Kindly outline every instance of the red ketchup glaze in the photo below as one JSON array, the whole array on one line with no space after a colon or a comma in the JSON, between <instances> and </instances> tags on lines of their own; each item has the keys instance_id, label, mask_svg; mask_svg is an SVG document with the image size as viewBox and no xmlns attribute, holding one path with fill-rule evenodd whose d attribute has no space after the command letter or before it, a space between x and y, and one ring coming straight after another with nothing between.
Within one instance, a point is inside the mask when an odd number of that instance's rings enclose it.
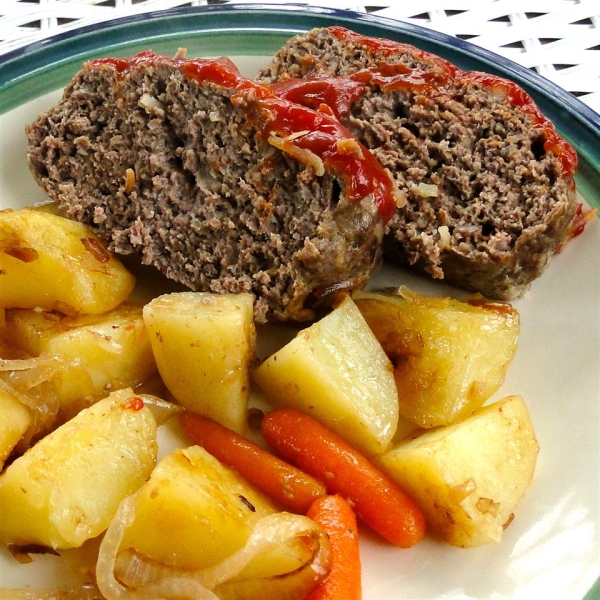
<instances>
[{"instance_id":1,"label":"red ketchup glaze","mask_svg":"<svg viewBox=\"0 0 600 600\"><path fill-rule=\"evenodd\" d=\"M381 217L386 221L392 217L396 209L394 197L394 184L388 172L383 169L373 154L360 144L336 118L322 112L310 110L298 104L291 104L285 100L274 96L260 100L260 104L270 115L270 119L263 127L263 134L276 134L284 137L291 136L297 132L307 132L295 138L290 142L298 148L311 152L323 160L324 165L342 174L346 183L346 195L350 201L358 202L369 194L373 194L373 200ZM345 142L349 142L351 148L347 151L343 150Z\"/></svg>"},{"instance_id":2,"label":"red ketchup glaze","mask_svg":"<svg viewBox=\"0 0 600 600\"><path fill-rule=\"evenodd\" d=\"M496 90L503 94L511 105L521 107L525 113L532 117L534 122L544 134L544 148L546 152L554 154L559 159L564 177L573 177L577 168L578 160L577 153L569 143L558 135L553 125L541 112L529 94L513 82L495 75L473 71L462 73L463 78L468 82L477 83Z\"/></svg>"},{"instance_id":3,"label":"red ketchup glaze","mask_svg":"<svg viewBox=\"0 0 600 600\"><path fill-rule=\"evenodd\" d=\"M511 105L521 107L531 118L544 137L544 150L556 156L561 166L563 175L567 178L573 177L577 167L578 158L575 150L568 142L558 135L552 123L543 115L530 96L514 82L495 75L472 71L464 72L457 67L437 56L408 45L380 38L373 38L356 33L341 27L330 27L329 31L340 39L349 41L367 48L372 52L382 56L388 56L407 52L432 66L432 70L410 69L404 65L390 65L383 63L377 66L360 71L351 77L364 82L376 84L387 90L398 89L420 93L430 93L460 79L497 90L503 94Z\"/></svg>"},{"instance_id":4,"label":"red ketchup glaze","mask_svg":"<svg viewBox=\"0 0 600 600\"><path fill-rule=\"evenodd\" d=\"M435 71L429 72L418 69L411 69L402 64L390 65L383 63L376 67L366 68L346 76L315 75L304 79L287 79L270 84L274 92L279 97L324 112L323 106L329 107L329 113L339 118L349 114L353 105L363 94L368 85L377 85L387 91L400 89L409 92L430 93L448 82L447 74Z\"/></svg>"},{"instance_id":5,"label":"red ketchup glaze","mask_svg":"<svg viewBox=\"0 0 600 600\"><path fill-rule=\"evenodd\" d=\"M132 396L124 400L120 404L121 408L125 410L131 410L135 412L142 410L144 407L144 402L140 397L136 396Z\"/></svg>"},{"instance_id":6,"label":"red ketchup glaze","mask_svg":"<svg viewBox=\"0 0 600 600\"><path fill-rule=\"evenodd\" d=\"M334 26L327 29L334 35L340 39L350 41L355 44L358 44L367 48L372 52L382 56L396 55L400 52L404 52L417 57L422 61L431 65L437 69L445 72L450 76L460 71L460 69L448 61L434 54L419 49L412 45L393 41L383 38L371 37L354 32L342 27Z\"/></svg>"},{"instance_id":7,"label":"red ketchup glaze","mask_svg":"<svg viewBox=\"0 0 600 600\"><path fill-rule=\"evenodd\" d=\"M160 60L169 62L175 66L188 78L200 82L210 82L232 90L232 104L245 101L260 112L261 134L266 141L273 134L284 139L286 145L313 153L328 167L340 174L346 183L346 196L350 202L359 202L370 194L380 215L385 222L395 213L394 184L389 174L366 148L358 143L347 129L335 118L329 114L278 97L270 87L250 81L242 76L235 65L228 58L208 59L192 59L174 58L145 51L129 59L111 58L91 61L91 65L110 65L123 75L128 70L143 64L151 65ZM353 148L360 148L357 152L347 151L349 139Z\"/></svg>"},{"instance_id":8,"label":"red ketchup glaze","mask_svg":"<svg viewBox=\"0 0 600 600\"><path fill-rule=\"evenodd\" d=\"M92 60L88 63L91 67L104 65L114 68L118 73L123 74L139 66L153 66L159 61L168 62L180 69L183 73L196 79L210 81L228 87L234 87L242 82L243 78L232 61L225 57L213 59L189 59L173 57L156 53L150 50L139 52L135 56L124 58L115 58L111 57Z\"/></svg>"},{"instance_id":9,"label":"red ketchup glaze","mask_svg":"<svg viewBox=\"0 0 600 600\"><path fill-rule=\"evenodd\" d=\"M323 105L328 106L337 118L348 114L353 104L360 98L364 91L366 83L343 76L324 76L310 79L292 79L282 80L271 84L271 88L277 96L313 109L323 111Z\"/></svg>"},{"instance_id":10,"label":"red ketchup glaze","mask_svg":"<svg viewBox=\"0 0 600 600\"><path fill-rule=\"evenodd\" d=\"M568 234L568 240L578 236L584 232L585 227L591 220L595 218L598 212L596 208L585 211L581 202L577 206L574 219Z\"/></svg>"},{"instance_id":11,"label":"red ketchup glaze","mask_svg":"<svg viewBox=\"0 0 600 600\"><path fill-rule=\"evenodd\" d=\"M451 80L448 72L436 70L427 71L417 68L411 69L402 64L391 64L382 63L377 66L361 70L351 75L353 79L380 86L385 91L401 90L412 93L431 94L447 85Z\"/></svg>"}]
</instances>

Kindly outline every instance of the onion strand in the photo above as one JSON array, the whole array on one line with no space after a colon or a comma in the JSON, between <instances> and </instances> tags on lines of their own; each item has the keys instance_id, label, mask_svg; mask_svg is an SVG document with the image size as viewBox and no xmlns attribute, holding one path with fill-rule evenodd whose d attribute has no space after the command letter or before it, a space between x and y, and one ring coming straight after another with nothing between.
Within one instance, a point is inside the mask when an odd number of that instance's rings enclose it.
<instances>
[{"instance_id":1,"label":"onion strand","mask_svg":"<svg viewBox=\"0 0 600 600\"><path fill-rule=\"evenodd\" d=\"M309 590L328 574L330 566L329 544L326 535L319 526L307 517L283 512L266 516L258 521L244 546L233 554L214 566L196 570L188 570L158 563L129 549L120 548L126 529L132 524L135 517L135 494L122 502L101 543L96 572L99 589L108 600L155 600L159 598L167 600L219 600L224 597L231 598L246 597L245 592L257 589L272 579L276 583L274 589L280 590L287 585L300 590ZM309 558L297 570L270 578L250 576L236 580L256 557L299 537L310 546ZM220 593L219 586L223 586L223 597Z\"/></svg>"}]
</instances>

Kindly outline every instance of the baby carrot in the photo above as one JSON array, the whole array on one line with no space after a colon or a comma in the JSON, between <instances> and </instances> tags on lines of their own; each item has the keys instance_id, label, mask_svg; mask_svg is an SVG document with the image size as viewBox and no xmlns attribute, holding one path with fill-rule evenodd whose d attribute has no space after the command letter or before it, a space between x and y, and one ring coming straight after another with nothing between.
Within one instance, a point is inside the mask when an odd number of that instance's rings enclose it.
<instances>
[{"instance_id":1,"label":"baby carrot","mask_svg":"<svg viewBox=\"0 0 600 600\"><path fill-rule=\"evenodd\" d=\"M412 499L407 495L388 477L377 468L366 458L346 442L312 417L296 409L290 408L280 408L267 413L262 423L262 432L265 439L282 458L324 482L329 493L340 495L348 500L358 516L390 543L405 548L413 545L425 536L425 521L423 513Z\"/></svg>"},{"instance_id":2,"label":"baby carrot","mask_svg":"<svg viewBox=\"0 0 600 600\"><path fill-rule=\"evenodd\" d=\"M306 600L361 600L361 568L356 517L350 505L340 495L328 495L315 500L308 511L307 515L322 527L327 534L330 542L332 553L332 564L330 573L324 581L308 596Z\"/></svg>"},{"instance_id":3,"label":"baby carrot","mask_svg":"<svg viewBox=\"0 0 600 600\"><path fill-rule=\"evenodd\" d=\"M191 412L183 412L180 416L180 422L184 431L194 443L200 445L221 462L236 471L277 503L289 510L304 514L316 498L326 494L326 488L321 482L271 454L251 441L208 418Z\"/></svg>"}]
</instances>

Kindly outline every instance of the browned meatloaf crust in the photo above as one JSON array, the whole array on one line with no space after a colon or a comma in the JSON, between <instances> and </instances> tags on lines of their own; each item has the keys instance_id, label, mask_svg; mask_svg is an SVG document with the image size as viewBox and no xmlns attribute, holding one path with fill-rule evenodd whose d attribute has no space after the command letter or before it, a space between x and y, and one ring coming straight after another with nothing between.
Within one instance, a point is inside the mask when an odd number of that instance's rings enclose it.
<instances>
[{"instance_id":1,"label":"browned meatloaf crust","mask_svg":"<svg viewBox=\"0 0 600 600\"><path fill-rule=\"evenodd\" d=\"M289 40L258 79L272 84L279 95L317 106L322 100L337 112L343 124L362 141L393 174L401 193L406 194L407 206L398 210L390 222L383 257L417 266L431 275L498 299L513 299L524 294L565 240L576 209L573 175L578 160L572 148L562 140L522 89L499 77L461 70L438 57L404 44L364 37L339 27L312 30ZM321 79L322 90L293 88L292 78Z\"/></svg>"},{"instance_id":2,"label":"browned meatloaf crust","mask_svg":"<svg viewBox=\"0 0 600 600\"><path fill-rule=\"evenodd\" d=\"M29 165L36 180L70 217L85 223L110 242L110 248L121 254L138 253L146 264L154 265L167 276L195 290L255 294L255 320L305 320L315 317L314 307L333 289L362 286L380 261L385 212L393 213L392 180L368 151L360 146L336 119L277 98L267 87L243 79L230 61L175 58L147 52L130 59L107 59L88 63L65 90L61 101L27 128ZM361 170L361 181L353 174Z\"/></svg>"}]
</instances>

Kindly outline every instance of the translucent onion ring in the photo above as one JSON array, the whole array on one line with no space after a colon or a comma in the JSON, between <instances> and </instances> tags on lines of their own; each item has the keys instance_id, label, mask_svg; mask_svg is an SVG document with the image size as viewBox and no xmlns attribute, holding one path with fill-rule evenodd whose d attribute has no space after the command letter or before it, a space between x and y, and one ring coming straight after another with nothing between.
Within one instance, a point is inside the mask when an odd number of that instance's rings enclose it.
<instances>
[{"instance_id":1,"label":"translucent onion ring","mask_svg":"<svg viewBox=\"0 0 600 600\"><path fill-rule=\"evenodd\" d=\"M306 517L287 513L277 513L264 517L258 521L244 547L213 567L191 571L160 564L129 551L121 551L120 546L126 529L132 524L135 517L135 494L122 502L101 544L96 571L98 586L107 600L153 600L160 598L167 600L232 600L249 597L277 599L302 599L328 575L331 562L329 542L326 535L318 525ZM308 560L298 568L290 572L269 577L244 577L244 570L254 558L294 538L301 538L310 548Z\"/></svg>"}]
</instances>

